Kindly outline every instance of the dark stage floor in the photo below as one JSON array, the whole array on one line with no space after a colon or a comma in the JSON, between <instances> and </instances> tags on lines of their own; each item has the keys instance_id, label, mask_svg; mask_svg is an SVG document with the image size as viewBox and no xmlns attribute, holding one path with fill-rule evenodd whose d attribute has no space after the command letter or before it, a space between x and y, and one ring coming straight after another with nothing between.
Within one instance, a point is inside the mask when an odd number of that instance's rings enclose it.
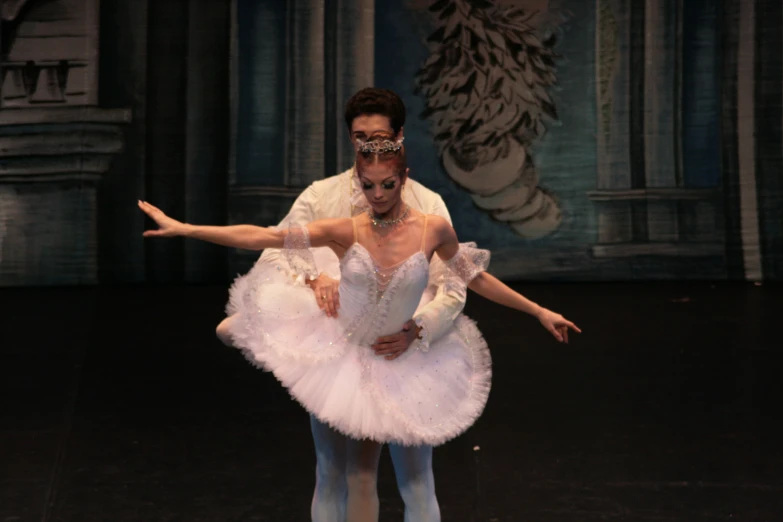
<instances>
[{"instance_id":1,"label":"dark stage floor","mask_svg":"<svg viewBox=\"0 0 783 522\"><path fill-rule=\"evenodd\" d=\"M558 345L532 320L472 296L466 312L478 322L493 350L495 385L485 414L468 433L435 451L435 472L444 521L590 522L595 521L783 521L782 380L778 327L782 291L769 285L702 284L528 285L518 287L532 298L565 314L585 330L567 346ZM153 288L0 289L0 312L3 324L0 348L0 522L308 521L314 462L307 417L270 376L250 367L237 351L221 346L212 333L221 316L227 289L220 287ZM383 456L380 484L382 521L403 521L388 455Z\"/></svg>"}]
</instances>

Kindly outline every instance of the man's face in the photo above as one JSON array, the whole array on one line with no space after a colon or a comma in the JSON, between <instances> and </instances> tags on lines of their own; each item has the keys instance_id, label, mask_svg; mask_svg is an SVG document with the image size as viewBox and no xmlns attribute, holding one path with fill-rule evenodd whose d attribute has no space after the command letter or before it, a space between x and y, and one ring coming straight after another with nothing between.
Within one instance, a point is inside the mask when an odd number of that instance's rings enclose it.
<instances>
[{"instance_id":1,"label":"man's face","mask_svg":"<svg viewBox=\"0 0 783 522\"><path fill-rule=\"evenodd\" d=\"M358 145L357 140L366 140L376 132L380 132L393 133L390 120L387 116L377 114L359 115L354 119L351 126L351 140L354 146L355 151L358 152ZM400 134L396 137L400 137L402 130Z\"/></svg>"}]
</instances>

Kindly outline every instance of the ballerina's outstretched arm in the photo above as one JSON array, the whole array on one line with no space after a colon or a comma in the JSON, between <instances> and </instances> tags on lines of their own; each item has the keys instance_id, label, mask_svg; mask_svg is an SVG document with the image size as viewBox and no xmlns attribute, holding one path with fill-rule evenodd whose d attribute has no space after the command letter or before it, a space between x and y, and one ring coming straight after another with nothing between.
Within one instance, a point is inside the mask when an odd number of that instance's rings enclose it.
<instances>
[{"instance_id":1,"label":"ballerina's outstretched arm","mask_svg":"<svg viewBox=\"0 0 783 522\"><path fill-rule=\"evenodd\" d=\"M304 227L294 227L282 230L275 228L250 225L211 226L192 225L175 220L150 203L138 201L139 208L155 221L159 228L155 230L148 230L143 233L143 237L175 237L180 236L204 241L224 246L249 250L262 250L266 248L290 248L291 238L294 230L300 230L310 247L329 246L339 250L347 248L352 243L353 231L350 219L326 219L313 222Z\"/></svg>"},{"instance_id":2,"label":"ballerina's outstretched arm","mask_svg":"<svg viewBox=\"0 0 783 522\"><path fill-rule=\"evenodd\" d=\"M492 275L482 271L471 281L468 287L480 295L498 304L521 311L533 316L560 342L569 343L569 329L581 334L581 329L561 315L539 305L513 290Z\"/></svg>"},{"instance_id":3,"label":"ballerina's outstretched arm","mask_svg":"<svg viewBox=\"0 0 783 522\"><path fill-rule=\"evenodd\" d=\"M512 289L498 279L484 271L488 259L479 264L473 262L460 245L455 230L444 220L434 220L437 230L439 244L435 251L451 270L464 281L468 288L489 300L501 305L532 315L560 342L568 343L569 329L581 333L580 329L576 325L559 314L540 306Z\"/></svg>"}]
</instances>

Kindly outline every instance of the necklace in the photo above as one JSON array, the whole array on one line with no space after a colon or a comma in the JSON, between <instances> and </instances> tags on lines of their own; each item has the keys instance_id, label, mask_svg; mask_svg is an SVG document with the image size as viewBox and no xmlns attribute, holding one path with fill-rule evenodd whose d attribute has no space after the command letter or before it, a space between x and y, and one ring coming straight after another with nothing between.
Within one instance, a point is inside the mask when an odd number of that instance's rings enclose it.
<instances>
[{"instance_id":1,"label":"necklace","mask_svg":"<svg viewBox=\"0 0 783 522\"><path fill-rule=\"evenodd\" d=\"M404 220L407 216L409 212L410 208L407 204L404 212L398 217L390 220L386 220L375 216L371 209L368 209L367 212L369 216L373 226L382 228L386 228L395 226Z\"/></svg>"}]
</instances>

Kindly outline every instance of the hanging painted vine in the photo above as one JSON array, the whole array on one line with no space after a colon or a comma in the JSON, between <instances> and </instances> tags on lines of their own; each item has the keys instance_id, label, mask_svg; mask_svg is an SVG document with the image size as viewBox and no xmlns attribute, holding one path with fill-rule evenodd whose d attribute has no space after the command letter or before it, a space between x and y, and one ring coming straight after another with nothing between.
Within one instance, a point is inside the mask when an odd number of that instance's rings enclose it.
<instances>
[{"instance_id":1,"label":"hanging painted vine","mask_svg":"<svg viewBox=\"0 0 783 522\"><path fill-rule=\"evenodd\" d=\"M559 205L554 195L539 185L538 174L528 148L546 132L544 120L557 121L558 115L548 91L556 82L555 69L554 35L543 38L531 23L533 15L517 7L506 7L489 0L436 0L429 7L437 26L428 39L431 54L415 77L418 90L426 99L426 109L421 117L431 120L443 166L451 179L471 194L475 204L499 221L508 223L515 232L524 238L538 238L551 233L559 227L562 217Z\"/></svg>"}]
</instances>

